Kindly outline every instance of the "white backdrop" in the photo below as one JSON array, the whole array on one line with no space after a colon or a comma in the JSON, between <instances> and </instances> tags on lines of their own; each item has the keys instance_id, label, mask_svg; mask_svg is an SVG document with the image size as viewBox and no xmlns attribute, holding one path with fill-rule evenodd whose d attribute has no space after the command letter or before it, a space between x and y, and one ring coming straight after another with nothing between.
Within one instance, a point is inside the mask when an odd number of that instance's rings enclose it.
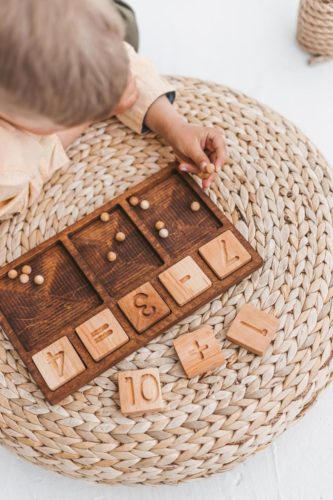
<instances>
[{"instance_id":1,"label":"white backdrop","mask_svg":"<svg viewBox=\"0 0 333 500\"><path fill-rule=\"evenodd\" d=\"M152 58L163 73L195 76L216 81L236 88L256 98L283 114L300 127L322 151L332 166L333 160L333 132L332 127L333 105L333 61L309 68L306 63L307 56L296 47L295 34L298 0L130 0L137 11L141 30L141 52ZM0 500L104 500L115 498L119 500L143 498L147 500L178 500L207 498L214 500L332 500L332 496L333 386L320 397L318 402L300 422L281 437L269 448L227 474L174 487L136 488L95 486L84 482L61 477L19 460L14 454L0 447Z\"/></svg>"}]
</instances>

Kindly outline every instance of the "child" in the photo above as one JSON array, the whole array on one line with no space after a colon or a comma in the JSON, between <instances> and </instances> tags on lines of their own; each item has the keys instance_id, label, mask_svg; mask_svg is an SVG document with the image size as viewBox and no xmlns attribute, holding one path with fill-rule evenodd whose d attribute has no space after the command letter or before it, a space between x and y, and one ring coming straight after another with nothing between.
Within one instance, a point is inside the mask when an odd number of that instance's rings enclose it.
<instances>
[{"instance_id":1,"label":"child","mask_svg":"<svg viewBox=\"0 0 333 500\"><path fill-rule=\"evenodd\" d=\"M167 140L181 161L180 168L197 174L211 161L220 169L224 158L224 144L221 134L215 129L190 125L179 115L171 104L175 94L173 87L158 75L151 63L139 57L131 47L122 41L123 31L121 19L108 0L9 0L0 0L0 221L14 214L24 212L36 199L45 181L58 169L66 166L69 162L65 150L93 121L102 120L114 114L124 123L140 134L147 128L157 132ZM212 176L204 181L204 187L212 181Z\"/></svg>"}]
</instances>

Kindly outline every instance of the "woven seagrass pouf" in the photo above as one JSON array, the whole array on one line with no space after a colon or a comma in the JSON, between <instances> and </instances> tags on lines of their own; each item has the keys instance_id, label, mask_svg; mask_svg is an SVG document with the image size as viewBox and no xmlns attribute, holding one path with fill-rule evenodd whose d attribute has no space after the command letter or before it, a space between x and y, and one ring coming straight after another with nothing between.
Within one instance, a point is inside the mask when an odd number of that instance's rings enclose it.
<instances>
[{"instance_id":1,"label":"woven seagrass pouf","mask_svg":"<svg viewBox=\"0 0 333 500\"><path fill-rule=\"evenodd\" d=\"M107 483L174 483L227 470L267 445L306 412L329 381L332 371L332 338L333 334L332 231L333 184L325 161L318 151L298 129L279 115L246 96L222 86L191 79L174 78L178 91L177 106L189 121L222 128L225 136L230 160L209 190L210 197L226 214L264 259L263 267L245 280L66 399L59 405L52 406L47 403L15 351L2 332L0 339L0 435L2 443L29 461L69 476ZM1 265L13 259L164 166L174 158L173 153L152 134L139 137L113 119L95 125L70 149L71 165L65 172L57 172L46 186L38 201L25 216L17 217L0 225L0 253ZM120 412L116 378L119 370L148 367L159 368L165 408L161 413L134 418L124 417ZM203 324L212 325L226 357L226 365L206 376L186 379L174 350L172 339ZM239 307L249 302L264 310L272 310L280 320L280 329L265 355L261 358L228 342L225 334Z\"/></svg>"}]
</instances>

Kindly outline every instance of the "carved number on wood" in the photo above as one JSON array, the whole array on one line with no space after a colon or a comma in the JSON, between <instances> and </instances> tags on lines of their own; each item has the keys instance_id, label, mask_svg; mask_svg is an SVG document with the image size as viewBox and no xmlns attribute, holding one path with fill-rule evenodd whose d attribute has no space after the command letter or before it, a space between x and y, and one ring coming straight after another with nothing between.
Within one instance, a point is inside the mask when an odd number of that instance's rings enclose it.
<instances>
[{"instance_id":1,"label":"carved number on wood","mask_svg":"<svg viewBox=\"0 0 333 500\"><path fill-rule=\"evenodd\" d=\"M191 279L191 276L189 275L185 275L184 277L180 279L180 281L183 285L184 284L189 280Z\"/></svg>"},{"instance_id":2,"label":"carved number on wood","mask_svg":"<svg viewBox=\"0 0 333 500\"><path fill-rule=\"evenodd\" d=\"M65 355L64 351L60 351L54 354L50 352L47 353L47 360L48 362L56 372L60 378L61 377L62 377L64 373L64 363Z\"/></svg>"},{"instance_id":3,"label":"carved number on wood","mask_svg":"<svg viewBox=\"0 0 333 500\"><path fill-rule=\"evenodd\" d=\"M156 307L152 305L148 306L150 305L147 304L148 294L142 293L138 293L138 294L134 296L134 305L141 310L141 312L143 315L148 317L153 315L156 311Z\"/></svg>"},{"instance_id":4,"label":"carved number on wood","mask_svg":"<svg viewBox=\"0 0 333 500\"><path fill-rule=\"evenodd\" d=\"M241 321L240 323L245 326L251 329L264 336L266 336L268 332L268 330L266 329L262 329L258 328L255 326L245 321Z\"/></svg>"},{"instance_id":5,"label":"carved number on wood","mask_svg":"<svg viewBox=\"0 0 333 500\"><path fill-rule=\"evenodd\" d=\"M95 342L98 343L102 341L106 338L113 333L113 331L106 322L105 324L91 332L91 335Z\"/></svg>"},{"instance_id":6,"label":"carved number on wood","mask_svg":"<svg viewBox=\"0 0 333 500\"><path fill-rule=\"evenodd\" d=\"M152 403L158 399L159 393L159 385L156 379L153 374L146 373L141 376L139 382L139 388L140 394L136 394L134 382L133 377L129 376L124 379L130 383L132 400L132 404L135 405L140 400L140 396L147 402ZM153 394L148 389L147 391L145 382L147 382L150 381L154 383L154 387L155 389ZM150 388L150 384L148 387Z\"/></svg>"},{"instance_id":7,"label":"carved number on wood","mask_svg":"<svg viewBox=\"0 0 333 500\"><path fill-rule=\"evenodd\" d=\"M232 265L240 259L241 258L237 255L231 258L230 257L228 253L228 250L226 242L223 238L220 241L222 252L222 257L226 266Z\"/></svg>"},{"instance_id":8,"label":"carved number on wood","mask_svg":"<svg viewBox=\"0 0 333 500\"><path fill-rule=\"evenodd\" d=\"M194 342L198 352L199 352L201 359L204 359L205 357L205 351L209 348L208 344L203 344L202 346L198 340L195 340Z\"/></svg>"}]
</instances>

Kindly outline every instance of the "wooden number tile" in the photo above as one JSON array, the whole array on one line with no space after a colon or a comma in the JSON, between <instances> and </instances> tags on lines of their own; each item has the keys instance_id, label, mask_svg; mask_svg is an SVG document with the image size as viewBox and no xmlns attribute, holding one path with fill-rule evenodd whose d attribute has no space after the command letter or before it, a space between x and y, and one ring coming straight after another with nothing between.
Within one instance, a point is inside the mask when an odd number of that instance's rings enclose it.
<instances>
[{"instance_id":1,"label":"wooden number tile","mask_svg":"<svg viewBox=\"0 0 333 500\"><path fill-rule=\"evenodd\" d=\"M84 371L85 367L77 353L67 337L64 336L32 356L34 362L50 390L55 390Z\"/></svg>"},{"instance_id":2,"label":"wooden number tile","mask_svg":"<svg viewBox=\"0 0 333 500\"><path fill-rule=\"evenodd\" d=\"M243 266L251 260L251 256L233 233L232 231L228 230L211 241L199 248L199 253L215 273L221 280Z\"/></svg>"},{"instance_id":3,"label":"wooden number tile","mask_svg":"<svg viewBox=\"0 0 333 500\"><path fill-rule=\"evenodd\" d=\"M129 341L129 339L122 327L110 310L111 309L105 309L76 328L76 332L94 360L98 361L103 358Z\"/></svg>"},{"instance_id":4,"label":"wooden number tile","mask_svg":"<svg viewBox=\"0 0 333 500\"><path fill-rule=\"evenodd\" d=\"M137 415L148 412L150 413L158 411L163 408L163 402L161 392L160 381L158 369L153 368L119 372L118 379L121 411L125 415Z\"/></svg>"},{"instance_id":5,"label":"wooden number tile","mask_svg":"<svg viewBox=\"0 0 333 500\"><path fill-rule=\"evenodd\" d=\"M178 304L178 305L183 306L197 296L209 288L212 284L210 280L191 257L188 256L183 259L159 275L159 279Z\"/></svg>"},{"instance_id":6,"label":"wooden number tile","mask_svg":"<svg viewBox=\"0 0 333 500\"><path fill-rule=\"evenodd\" d=\"M190 378L191 378L212 370L223 364L225 360L219 344L214 335L212 327L208 325L202 327L195 331L181 336L174 340L174 346L181 363L186 374Z\"/></svg>"},{"instance_id":7,"label":"wooden number tile","mask_svg":"<svg viewBox=\"0 0 333 500\"><path fill-rule=\"evenodd\" d=\"M271 315L259 310L250 304L245 304L240 310L228 331L227 338L234 343L258 355L263 355L277 330L279 322L278 319Z\"/></svg>"},{"instance_id":8,"label":"wooden number tile","mask_svg":"<svg viewBox=\"0 0 333 500\"><path fill-rule=\"evenodd\" d=\"M170 309L151 284L148 282L129 293L118 301L118 305L134 327L137 332L141 333L160 320L165 317L170 313Z\"/></svg>"}]
</instances>

